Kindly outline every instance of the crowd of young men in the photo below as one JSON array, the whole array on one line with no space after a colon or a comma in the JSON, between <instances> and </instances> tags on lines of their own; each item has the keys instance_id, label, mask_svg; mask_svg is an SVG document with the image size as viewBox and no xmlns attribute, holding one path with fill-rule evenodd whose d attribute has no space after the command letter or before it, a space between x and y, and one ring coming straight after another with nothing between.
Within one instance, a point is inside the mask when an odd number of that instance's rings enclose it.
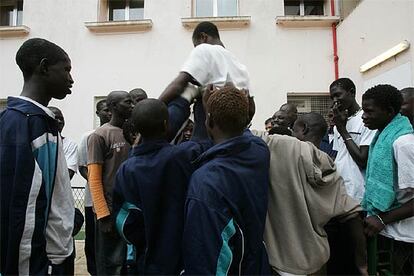
<instances>
[{"instance_id":1,"label":"crowd of young men","mask_svg":"<svg viewBox=\"0 0 414 276\"><path fill-rule=\"evenodd\" d=\"M294 104L285 104L265 123L270 132L248 130L256 108L250 92L248 70L224 47L215 24L203 22L196 27L192 37L194 48L178 75L167 87L158 99L148 99L144 90L113 91L95 107L101 126L83 136L77 165L71 164L76 146L61 135L64 124L63 114L59 109L47 106L52 98L63 99L69 94L73 83L69 55L58 46L44 39L28 39L16 53L16 61L23 74L24 85L20 96L9 97L7 108L0 114L0 168L1 208L0 275L32 274L73 275L73 237L76 221L70 180L79 165L79 172L88 182L85 202L86 232L85 249L89 273L93 275L148 274L165 275L231 274L248 275L367 274L367 239L378 235L380 242L393 242L394 266L402 274L413 274L414 216L414 177L413 88L399 90L389 85L378 85L363 93L362 109L356 101L356 87L350 79L342 78L333 82L329 88L333 104L331 114L331 133L323 116L316 113L299 114ZM194 112L194 126L190 122L191 104ZM326 137L329 153L323 145Z\"/></svg>"}]
</instances>

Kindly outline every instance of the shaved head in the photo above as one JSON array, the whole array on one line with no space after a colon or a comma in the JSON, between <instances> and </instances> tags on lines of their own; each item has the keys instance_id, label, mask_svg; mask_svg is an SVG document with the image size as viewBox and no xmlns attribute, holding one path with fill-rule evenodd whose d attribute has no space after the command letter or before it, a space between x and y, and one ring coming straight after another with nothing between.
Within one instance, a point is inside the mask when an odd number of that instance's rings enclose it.
<instances>
[{"instance_id":1,"label":"shaved head","mask_svg":"<svg viewBox=\"0 0 414 276\"><path fill-rule=\"evenodd\" d=\"M289 127L293 127L293 125L297 118L297 109L296 105L289 103L285 103L280 107L280 111L282 111L286 112L286 120L288 124Z\"/></svg>"},{"instance_id":2,"label":"shaved head","mask_svg":"<svg viewBox=\"0 0 414 276\"><path fill-rule=\"evenodd\" d=\"M144 99L147 99L148 97L146 92L141 88L134 88L136 89L132 89L129 93L130 94L132 99L134 103L135 104Z\"/></svg>"},{"instance_id":3,"label":"shaved head","mask_svg":"<svg viewBox=\"0 0 414 276\"><path fill-rule=\"evenodd\" d=\"M298 117L294 124L293 131L294 136L300 140L307 141L322 140L327 131L328 126L324 118L320 113L311 112L302 115ZM320 143L315 146L319 146Z\"/></svg>"},{"instance_id":4,"label":"shaved head","mask_svg":"<svg viewBox=\"0 0 414 276\"><path fill-rule=\"evenodd\" d=\"M136 131L140 133L144 139L164 138L166 134L167 130L168 117L169 117L167 106L161 101L157 99L145 99L136 104L132 112L132 116L131 119Z\"/></svg>"},{"instance_id":5,"label":"shaved head","mask_svg":"<svg viewBox=\"0 0 414 276\"><path fill-rule=\"evenodd\" d=\"M112 114L112 116L118 117L122 118L126 120L130 117L133 106L130 94L128 92L124 91L113 91L111 92L110 92L106 99L106 103L109 110Z\"/></svg>"},{"instance_id":6,"label":"shaved head","mask_svg":"<svg viewBox=\"0 0 414 276\"><path fill-rule=\"evenodd\" d=\"M112 110L113 106L118 103L122 101L125 97L129 96L128 92L124 91L113 91L111 92L110 92L106 99L106 103L109 109Z\"/></svg>"}]
</instances>

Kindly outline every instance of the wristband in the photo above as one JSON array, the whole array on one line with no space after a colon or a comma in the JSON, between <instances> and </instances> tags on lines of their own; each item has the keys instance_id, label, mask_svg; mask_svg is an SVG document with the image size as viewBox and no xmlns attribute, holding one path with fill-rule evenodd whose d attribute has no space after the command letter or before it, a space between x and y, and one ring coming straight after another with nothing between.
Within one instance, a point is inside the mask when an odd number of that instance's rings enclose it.
<instances>
[{"instance_id":1,"label":"wristband","mask_svg":"<svg viewBox=\"0 0 414 276\"><path fill-rule=\"evenodd\" d=\"M384 227L386 226L386 225L382 219L379 215L375 215L380 222L381 222Z\"/></svg>"}]
</instances>

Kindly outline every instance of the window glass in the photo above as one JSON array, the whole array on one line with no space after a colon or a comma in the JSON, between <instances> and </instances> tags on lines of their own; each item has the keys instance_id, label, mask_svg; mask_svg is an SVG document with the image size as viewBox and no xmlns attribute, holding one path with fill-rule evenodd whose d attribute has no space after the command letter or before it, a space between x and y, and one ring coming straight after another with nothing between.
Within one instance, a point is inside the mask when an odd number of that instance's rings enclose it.
<instances>
[{"instance_id":1,"label":"window glass","mask_svg":"<svg viewBox=\"0 0 414 276\"><path fill-rule=\"evenodd\" d=\"M143 19L144 17L144 0L131 0L129 3L129 19L132 20Z\"/></svg>"},{"instance_id":2,"label":"window glass","mask_svg":"<svg viewBox=\"0 0 414 276\"><path fill-rule=\"evenodd\" d=\"M14 5L7 5L0 2L0 25L3 26L12 26L13 24L13 15Z\"/></svg>"},{"instance_id":3,"label":"window glass","mask_svg":"<svg viewBox=\"0 0 414 276\"><path fill-rule=\"evenodd\" d=\"M23 15L23 1L18 1L17 6L17 25L22 25Z\"/></svg>"},{"instance_id":4,"label":"window glass","mask_svg":"<svg viewBox=\"0 0 414 276\"><path fill-rule=\"evenodd\" d=\"M110 0L109 3L109 20L112 21L120 21L125 20L125 13L126 5L126 1L122 1Z\"/></svg>"},{"instance_id":5,"label":"window glass","mask_svg":"<svg viewBox=\"0 0 414 276\"><path fill-rule=\"evenodd\" d=\"M218 16L236 16L237 14L237 0L217 0L217 8Z\"/></svg>"},{"instance_id":6,"label":"window glass","mask_svg":"<svg viewBox=\"0 0 414 276\"><path fill-rule=\"evenodd\" d=\"M304 2L305 14L303 15L324 15L324 1L319 0L305 0Z\"/></svg>"},{"instance_id":7,"label":"window glass","mask_svg":"<svg viewBox=\"0 0 414 276\"><path fill-rule=\"evenodd\" d=\"M196 3L196 16L201 17L213 16L213 0L197 0Z\"/></svg>"},{"instance_id":8,"label":"window glass","mask_svg":"<svg viewBox=\"0 0 414 276\"><path fill-rule=\"evenodd\" d=\"M285 15L300 15L300 1L298 0L284 0L284 5Z\"/></svg>"}]
</instances>

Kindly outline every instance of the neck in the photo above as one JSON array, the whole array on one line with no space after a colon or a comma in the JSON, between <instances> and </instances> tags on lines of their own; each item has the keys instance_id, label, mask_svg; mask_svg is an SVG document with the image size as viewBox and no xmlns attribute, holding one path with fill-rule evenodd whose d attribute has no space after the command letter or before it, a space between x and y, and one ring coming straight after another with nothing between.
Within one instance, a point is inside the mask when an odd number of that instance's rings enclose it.
<instances>
[{"instance_id":1,"label":"neck","mask_svg":"<svg viewBox=\"0 0 414 276\"><path fill-rule=\"evenodd\" d=\"M151 137L152 136L146 137L142 137L142 142L144 143L158 141L162 140L166 140L166 139L165 135L158 135Z\"/></svg>"},{"instance_id":2,"label":"neck","mask_svg":"<svg viewBox=\"0 0 414 276\"><path fill-rule=\"evenodd\" d=\"M354 101L350 108L348 110L348 116L352 116L360 110L360 107L356 101Z\"/></svg>"},{"instance_id":3,"label":"neck","mask_svg":"<svg viewBox=\"0 0 414 276\"><path fill-rule=\"evenodd\" d=\"M223 133L217 133L219 134L214 134L212 138L214 143L215 144L219 144L224 142L228 140L242 135L242 133L227 134Z\"/></svg>"},{"instance_id":4,"label":"neck","mask_svg":"<svg viewBox=\"0 0 414 276\"><path fill-rule=\"evenodd\" d=\"M313 144L319 149L320 149L320 145L322 141L322 138L316 137L317 136L313 136L309 137L306 137L305 141L311 142Z\"/></svg>"},{"instance_id":5,"label":"neck","mask_svg":"<svg viewBox=\"0 0 414 276\"><path fill-rule=\"evenodd\" d=\"M115 113L113 113L110 122L109 120L109 124L110 124L116 127L122 128L123 125L125 121L125 119L119 116Z\"/></svg>"},{"instance_id":6,"label":"neck","mask_svg":"<svg viewBox=\"0 0 414 276\"><path fill-rule=\"evenodd\" d=\"M24 82L24 85L22 91L20 95L23 96L27 97L47 107L48 106L51 99L51 97L46 95L45 94L46 89L41 85L37 82L32 79L29 80Z\"/></svg>"}]
</instances>

